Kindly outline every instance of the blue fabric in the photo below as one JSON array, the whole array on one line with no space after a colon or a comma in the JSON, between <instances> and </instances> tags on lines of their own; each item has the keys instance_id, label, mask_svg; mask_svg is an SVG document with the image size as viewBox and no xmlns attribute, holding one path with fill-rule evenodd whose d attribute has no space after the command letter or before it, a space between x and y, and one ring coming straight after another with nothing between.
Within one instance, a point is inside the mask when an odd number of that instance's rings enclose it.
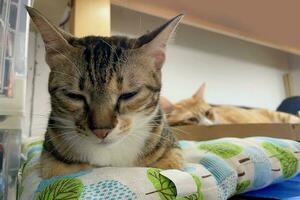
<instances>
[{"instance_id":1,"label":"blue fabric","mask_svg":"<svg viewBox=\"0 0 300 200\"><path fill-rule=\"evenodd\" d=\"M298 111L300 111L300 96L293 96L295 97L290 97L285 99L279 106L277 109L277 111L284 112L296 115L298 116Z\"/></svg>"},{"instance_id":2,"label":"blue fabric","mask_svg":"<svg viewBox=\"0 0 300 200\"><path fill-rule=\"evenodd\" d=\"M271 163L268 158L263 152L263 150L257 148L251 147L245 147L244 151L247 156L253 161L254 169L255 173L254 174L253 182L252 184L254 189L262 188L263 187L270 184L270 182L272 175L272 167Z\"/></svg>"},{"instance_id":3,"label":"blue fabric","mask_svg":"<svg viewBox=\"0 0 300 200\"><path fill-rule=\"evenodd\" d=\"M257 197L262 198L273 198L287 200L300 200L300 174L295 177L291 179L284 182L269 186L269 187L259 190L245 193L245 196Z\"/></svg>"}]
</instances>

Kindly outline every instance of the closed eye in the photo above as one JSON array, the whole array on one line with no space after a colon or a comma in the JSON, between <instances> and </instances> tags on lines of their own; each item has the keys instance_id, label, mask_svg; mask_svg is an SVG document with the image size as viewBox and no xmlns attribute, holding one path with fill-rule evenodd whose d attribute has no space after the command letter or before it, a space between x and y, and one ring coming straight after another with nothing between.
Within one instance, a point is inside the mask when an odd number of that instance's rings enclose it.
<instances>
[{"instance_id":1,"label":"closed eye","mask_svg":"<svg viewBox=\"0 0 300 200\"><path fill-rule=\"evenodd\" d=\"M121 95L120 94L119 100L124 100L125 101L130 99L134 97L138 94L138 91L134 91L134 92L125 93Z\"/></svg>"},{"instance_id":2,"label":"closed eye","mask_svg":"<svg viewBox=\"0 0 300 200\"><path fill-rule=\"evenodd\" d=\"M191 122L198 123L199 122L198 118L194 117L192 117L187 120Z\"/></svg>"},{"instance_id":3,"label":"closed eye","mask_svg":"<svg viewBox=\"0 0 300 200\"><path fill-rule=\"evenodd\" d=\"M83 95L69 92L64 92L65 96L66 96L71 99L74 100L81 101L85 101L85 97Z\"/></svg>"}]
</instances>

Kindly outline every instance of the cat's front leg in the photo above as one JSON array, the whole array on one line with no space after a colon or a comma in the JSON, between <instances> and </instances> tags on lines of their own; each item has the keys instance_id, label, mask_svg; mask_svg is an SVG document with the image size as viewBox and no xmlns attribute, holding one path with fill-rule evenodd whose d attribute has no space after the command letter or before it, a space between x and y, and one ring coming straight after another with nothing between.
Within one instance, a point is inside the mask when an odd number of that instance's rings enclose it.
<instances>
[{"instance_id":1,"label":"cat's front leg","mask_svg":"<svg viewBox=\"0 0 300 200\"><path fill-rule=\"evenodd\" d=\"M92 168L92 166L88 164L84 163L74 164L68 164L60 161L54 158L51 154L44 150L42 153L41 158L41 172L42 178L46 178L44 179L50 178L56 176L60 176L76 172L83 170L86 170Z\"/></svg>"},{"instance_id":2,"label":"cat's front leg","mask_svg":"<svg viewBox=\"0 0 300 200\"><path fill-rule=\"evenodd\" d=\"M161 158L152 165L152 167L163 169L182 169L183 167L183 161L182 150L179 148L172 148L168 150L167 150Z\"/></svg>"}]
</instances>

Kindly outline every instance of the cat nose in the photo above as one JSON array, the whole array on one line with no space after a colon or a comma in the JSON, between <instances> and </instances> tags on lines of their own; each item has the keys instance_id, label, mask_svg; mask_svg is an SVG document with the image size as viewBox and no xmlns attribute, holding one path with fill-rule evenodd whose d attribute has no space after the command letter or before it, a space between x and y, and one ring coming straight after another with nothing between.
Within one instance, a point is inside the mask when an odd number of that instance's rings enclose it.
<instances>
[{"instance_id":1,"label":"cat nose","mask_svg":"<svg viewBox=\"0 0 300 200\"><path fill-rule=\"evenodd\" d=\"M105 139L111 131L113 129L94 129L93 132L97 137L101 139Z\"/></svg>"}]
</instances>

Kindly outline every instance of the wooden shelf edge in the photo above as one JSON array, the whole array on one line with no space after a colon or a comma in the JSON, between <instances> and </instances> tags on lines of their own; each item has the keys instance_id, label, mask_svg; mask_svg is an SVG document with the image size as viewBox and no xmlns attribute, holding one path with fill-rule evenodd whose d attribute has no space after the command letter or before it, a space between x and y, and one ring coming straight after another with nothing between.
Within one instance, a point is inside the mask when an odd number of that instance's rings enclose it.
<instances>
[{"instance_id":1,"label":"wooden shelf edge","mask_svg":"<svg viewBox=\"0 0 300 200\"><path fill-rule=\"evenodd\" d=\"M300 55L300 49L289 46L271 41L266 40L268 39L258 37L254 35L250 34L214 23L208 21L203 19L190 17L183 18L183 24L189 25L216 33L224 35L230 37L238 39L252 43L264 46L297 55ZM139 12L140 12L154 16L165 18L167 19L178 14L178 12L171 10L166 10L165 8L161 8L154 6L148 7L144 5L134 3L129 1L115 0L111 0L111 4Z\"/></svg>"}]
</instances>

